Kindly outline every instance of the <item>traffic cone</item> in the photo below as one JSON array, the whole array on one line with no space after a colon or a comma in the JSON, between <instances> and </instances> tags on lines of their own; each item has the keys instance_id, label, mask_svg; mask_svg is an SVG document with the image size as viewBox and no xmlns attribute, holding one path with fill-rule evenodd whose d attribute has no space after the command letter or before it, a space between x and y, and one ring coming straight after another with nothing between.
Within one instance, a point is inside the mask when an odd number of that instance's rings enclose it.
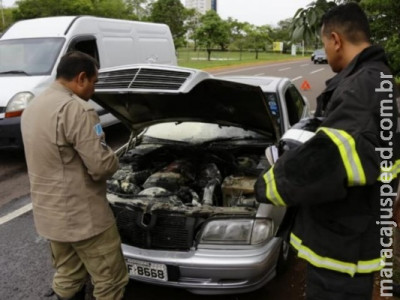
<instances>
[{"instance_id":1,"label":"traffic cone","mask_svg":"<svg viewBox=\"0 0 400 300\"><path fill-rule=\"evenodd\" d=\"M305 79L301 85L301 89L304 91L310 90L311 88L311 87L308 81L306 80Z\"/></svg>"}]
</instances>

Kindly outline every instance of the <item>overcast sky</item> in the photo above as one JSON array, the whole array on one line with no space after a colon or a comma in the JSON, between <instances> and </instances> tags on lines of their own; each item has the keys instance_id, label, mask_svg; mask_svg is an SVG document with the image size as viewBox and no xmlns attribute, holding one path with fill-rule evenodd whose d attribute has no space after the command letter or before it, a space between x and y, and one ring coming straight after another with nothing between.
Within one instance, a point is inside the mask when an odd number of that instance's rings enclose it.
<instances>
[{"instance_id":1,"label":"overcast sky","mask_svg":"<svg viewBox=\"0 0 400 300\"><path fill-rule=\"evenodd\" d=\"M217 0L217 11L221 18L224 19L231 17L242 22L248 22L255 25L264 25L266 24L276 26L279 21L292 17L298 8L305 7L314 0ZM1 0L4 7L9 7L16 1L14 0ZM184 4L186 0L180 0Z\"/></svg>"},{"instance_id":2,"label":"overcast sky","mask_svg":"<svg viewBox=\"0 0 400 300\"><path fill-rule=\"evenodd\" d=\"M242 22L248 22L255 25L267 25L265 24L276 26L279 21L292 17L293 17L298 8L305 7L314 0L217 0L217 12L222 19L227 19L229 16ZM185 1L180 0L184 5Z\"/></svg>"}]
</instances>

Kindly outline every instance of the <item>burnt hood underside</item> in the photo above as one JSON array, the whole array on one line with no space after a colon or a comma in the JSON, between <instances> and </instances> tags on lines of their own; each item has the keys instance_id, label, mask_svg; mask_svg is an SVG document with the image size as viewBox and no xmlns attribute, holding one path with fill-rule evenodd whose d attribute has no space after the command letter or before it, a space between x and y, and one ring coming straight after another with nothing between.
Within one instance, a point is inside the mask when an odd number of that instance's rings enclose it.
<instances>
[{"instance_id":1,"label":"burnt hood underside","mask_svg":"<svg viewBox=\"0 0 400 300\"><path fill-rule=\"evenodd\" d=\"M168 93L136 91L132 89L97 89L92 99L113 114L127 126L137 132L150 125L163 122L198 121L245 128L267 135L276 140L278 136L278 125L273 120L267 107L264 95L260 87L216 79L205 79L187 93Z\"/></svg>"}]
</instances>

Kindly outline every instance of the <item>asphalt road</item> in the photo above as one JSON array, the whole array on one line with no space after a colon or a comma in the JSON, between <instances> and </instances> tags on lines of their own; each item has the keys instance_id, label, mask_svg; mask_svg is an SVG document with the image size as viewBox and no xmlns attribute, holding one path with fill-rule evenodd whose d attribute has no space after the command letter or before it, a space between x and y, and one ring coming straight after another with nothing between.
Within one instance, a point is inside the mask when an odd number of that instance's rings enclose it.
<instances>
[{"instance_id":1,"label":"asphalt road","mask_svg":"<svg viewBox=\"0 0 400 300\"><path fill-rule=\"evenodd\" d=\"M314 111L316 103L315 99L323 90L325 86L325 81L335 75L331 70L328 64L313 64L309 58L306 58L301 60L281 63L270 63L270 64L241 68L233 68L222 70L211 71L215 76L234 75L268 76L289 77L303 95L309 100L311 111ZM310 90L302 90L301 87L305 80L310 84Z\"/></svg>"},{"instance_id":2,"label":"asphalt road","mask_svg":"<svg viewBox=\"0 0 400 300\"><path fill-rule=\"evenodd\" d=\"M0 272L0 300L25 299L33 300L38 299L44 299L43 294L50 287L52 272L47 242L36 234L33 223L30 207L29 184L23 152L19 151L8 151L0 150ZM274 63L260 65L209 71L216 75L240 75L281 76L290 78L299 89L304 80L308 81L311 87L310 91L300 91L309 99L311 110L315 110L315 98L323 90L325 81L334 75L328 65L314 65L307 56L306 59L282 63ZM262 299L301 299L303 295L298 294L301 287L295 286L300 280L294 281L289 276L296 276L296 272L291 272L283 278L275 280L263 288L253 293L241 295L221 296L210 296L206 299L224 300L249 299L257 300ZM204 299L206 296L197 296L181 290L155 287L135 282L131 282L128 287L128 296L136 300L144 299L148 300L155 299L193 300ZM129 135L128 131L120 124L106 129L107 142L115 149L122 145ZM15 217L21 209L24 213ZM286 292L283 296L280 292L283 288ZM296 295L291 294L291 290L295 291Z\"/></svg>"}]
</instances>

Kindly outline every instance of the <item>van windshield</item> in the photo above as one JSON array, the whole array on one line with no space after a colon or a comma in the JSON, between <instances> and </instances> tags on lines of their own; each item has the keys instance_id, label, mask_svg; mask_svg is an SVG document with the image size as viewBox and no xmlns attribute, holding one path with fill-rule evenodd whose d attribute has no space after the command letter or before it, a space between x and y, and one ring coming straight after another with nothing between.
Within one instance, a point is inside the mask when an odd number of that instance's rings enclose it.
<instances>
[{"instance_id":1,"label":"van windshield","mask_svg":"<svg viewBox=\"0 0 400 300\"><path fill-rule=\"evenodd\" d=\"M63 38L29 38L27 39L0 40L0 76L8 76L11 74L14 76L49 75L50 74L58 56L65 39Z\"/></svg>"}]
</instances>

